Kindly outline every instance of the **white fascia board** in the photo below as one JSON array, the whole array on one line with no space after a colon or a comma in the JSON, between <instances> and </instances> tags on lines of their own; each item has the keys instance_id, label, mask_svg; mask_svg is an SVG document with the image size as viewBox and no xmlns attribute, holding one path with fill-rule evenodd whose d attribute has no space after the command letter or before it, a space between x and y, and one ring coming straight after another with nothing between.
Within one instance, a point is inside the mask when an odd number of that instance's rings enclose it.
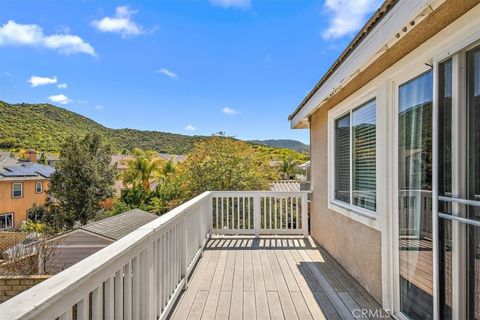
<instances>
[{"instance_id":1,"label":"white fascia board","mask_svg":"<svg viewBox=\"0 0 480 320\"><path fill-rule=\"evenodd\" d=\"M291 121L291 128L297 128L304 127L305 120L331 96L343 86L345 85L369 65L374 62L377 58L412 29L431 12L439 6L445 0L426 0L420 1L400 0L382 19L360 44L346 59L339 67L295 116ZM414 26L409 25L411 21L415 21ZM395 36L399 33L400 37Z\"/></svg>"}]
</instances>

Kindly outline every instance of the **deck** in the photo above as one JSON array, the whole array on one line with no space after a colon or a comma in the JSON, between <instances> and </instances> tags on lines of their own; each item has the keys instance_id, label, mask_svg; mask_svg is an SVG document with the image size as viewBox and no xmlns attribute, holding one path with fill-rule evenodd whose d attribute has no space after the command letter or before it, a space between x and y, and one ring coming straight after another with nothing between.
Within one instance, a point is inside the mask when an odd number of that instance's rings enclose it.
<instances>
[{"instance_id":1,"label":"deck","mask_svg":"<svg viewBox=\"0 0 480 320\"><path fill-rule=\"evenodd\" d=\"M209 242L190 279L188 288L179 299L169 318L177 320L190 319L362 319L388 318L380 306L330 255L310 238L289 236L256 238L235 236L229 237L212 237Z\"/></svg>"}]
</instances>

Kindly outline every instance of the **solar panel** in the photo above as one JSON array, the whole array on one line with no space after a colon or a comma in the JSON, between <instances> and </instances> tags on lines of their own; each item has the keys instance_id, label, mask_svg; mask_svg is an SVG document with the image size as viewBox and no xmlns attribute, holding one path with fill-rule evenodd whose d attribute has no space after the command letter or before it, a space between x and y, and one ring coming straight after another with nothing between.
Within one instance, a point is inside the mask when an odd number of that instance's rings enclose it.
<instances>
[{"instance_id":1,"label":"solar panel","mask_svg":"<svg viewBox=\"0 0 480 320\"><path fill-rule=\"evenodd\" d=\"M52 167L43 165L35 164L31 166L33 166L35 171L39 174L43 176L48 178L49 177L54 173L55 169Z\"/></svg>"},{"instance_id":2,"label":"solar panel","mask_svg":"<svg viewBox=\"0 0 480 320\"><path fill-rule=\"evenodd\" d=\"M34 177L40 175L47 178L51 176L54 171L53 167L37 164L24 164L17 166L4 166L5 171L1 172L1 175L8 177Z\"/></svg>"}]
</instances>

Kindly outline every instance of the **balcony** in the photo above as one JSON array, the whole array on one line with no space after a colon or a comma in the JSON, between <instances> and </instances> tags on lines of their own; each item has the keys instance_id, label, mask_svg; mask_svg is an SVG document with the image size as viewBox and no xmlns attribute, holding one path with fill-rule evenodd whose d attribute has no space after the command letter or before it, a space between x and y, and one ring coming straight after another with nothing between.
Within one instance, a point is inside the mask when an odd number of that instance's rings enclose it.
<instances>
[{"instance_id":1,"label":"balcony","mask_svg":"<svg viewBox=\"0 0 480 320\"><path fill-rule=\"evenodd\" d=\"M375 300L324 250L308 236L308 192L283 192L253 191L249 192L205 192L64 271L0 305L0 318L5 319L244 319L333 319L383 318L387 316Z\"/></svg>"}]
</instances>

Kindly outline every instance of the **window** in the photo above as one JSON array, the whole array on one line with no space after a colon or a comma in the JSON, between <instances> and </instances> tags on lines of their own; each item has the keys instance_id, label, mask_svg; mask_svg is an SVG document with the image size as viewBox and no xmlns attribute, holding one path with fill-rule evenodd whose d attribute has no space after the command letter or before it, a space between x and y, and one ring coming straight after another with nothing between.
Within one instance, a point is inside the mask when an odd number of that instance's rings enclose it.
<instances>
[{"instance_id":1,"label":"window","mask_svg":"<svg viewBox=\"0 0 480 320\"><path fill-rule=\"evenodd\" d=\"M36 182L35 185L35 192L38 193L42 193L43 191L43 184L40 180L39 182Z\"/></svg>"},{"instance_id":2,"label":"window","mask_svg":"<svg viewBox=\"0 0 480 320\"><path fill-rule=\"evenodd\" d=\"M10 229L13 228L13 213L9 213L5 214L0 214L0 230Z\"/></svg>"},{"instance_id":3,"label":"window","mask_svg":"<svg viewBox=\"0 0 480 320\"><path fill-rule=\"evenodd\" d=\"M375 99L370 101L355 109L335 121L335 199L372 211L376 211L376 108Z\"/></svg>"},{"instance_id":4,"label":"window","mask_svg":"<svg viewBox=\"0 0 480 320\"><path fill-rule=\"evenodd\" d=\"M23 183L13 183L12 186L12 198L19 198L23 197Z\"/></svg>"}]
</instances>

